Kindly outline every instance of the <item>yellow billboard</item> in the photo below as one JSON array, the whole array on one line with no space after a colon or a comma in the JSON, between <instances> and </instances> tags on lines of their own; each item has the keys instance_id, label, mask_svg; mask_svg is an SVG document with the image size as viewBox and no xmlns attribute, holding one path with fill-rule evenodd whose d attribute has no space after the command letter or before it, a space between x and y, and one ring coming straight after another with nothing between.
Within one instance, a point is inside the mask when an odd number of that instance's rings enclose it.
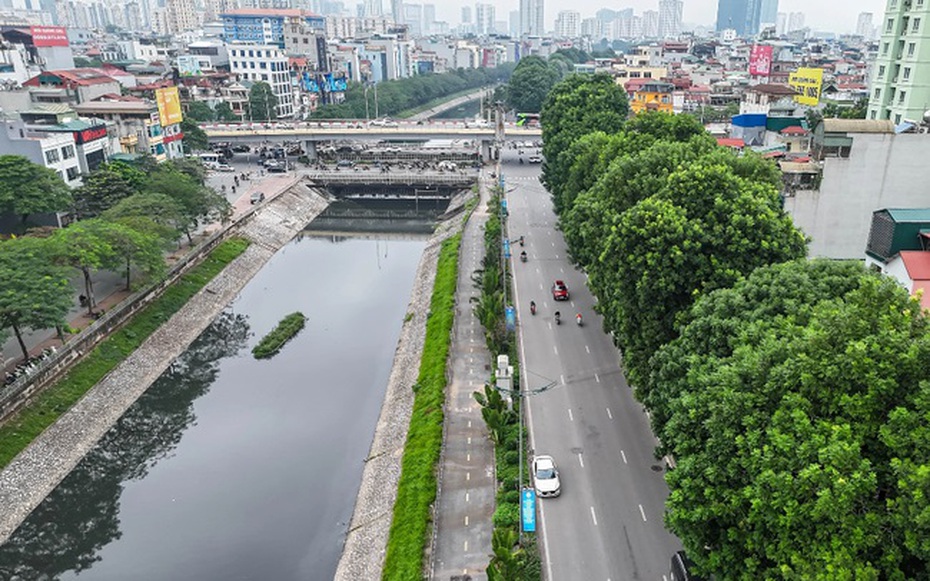
<instances>
[{"instance_id":1,"label":"yellow billboard","mask_svg":"<svg viewBox=\"0 0 930 581\"><path fill-rule=\"evenodd\" d=\"M793 88L798 91L798 95L794 97L795 101L801 104L812 106L818 106L822 87L823 77L823 69L813 68L800 68L790 74L788 84Z\"/></svg>"},{"instance_id":2,"label":"yellow billboard","mask_svg":"<svg viewBox=\"0 0 930 581\"><path fill-rule=\"evenodd\" d=\"M177 86L158 89L155 92L160 122L163 127L180 123L183 119L178 89Z\"/></svg>"}]
</instances>

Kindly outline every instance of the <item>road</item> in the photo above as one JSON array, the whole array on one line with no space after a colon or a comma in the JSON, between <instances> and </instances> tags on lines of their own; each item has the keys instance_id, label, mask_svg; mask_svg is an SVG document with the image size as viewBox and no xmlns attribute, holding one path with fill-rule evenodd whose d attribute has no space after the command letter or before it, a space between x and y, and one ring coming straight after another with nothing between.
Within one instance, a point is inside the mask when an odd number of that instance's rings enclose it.
<instances>
[{"instance_id":1,"label":"road","mask_svg":"<svg viewBox=\"0 0 930 581\"><path fill-rule=\"evenodd\" d=\"M528 263L513 262L516 304L519 313L524 389L533 390L554 380L556 387L527 399L527 418L532 450L553 456L560 467L563 492L559 498L538 500L538 514L545 578L549 581L576 580L599 581L661 580L667 577L671 555L680 548L680 542L665 530L663 523L664 504L668 491L663 479L664 463L654 457L655 440L642 406L635 401L619 365L619 353L603 330L601 318L593 311L594 298L587 288L585 275L572 266L547 193L538 180L540 165L517 164L517 152L507 149L501 166L508 192L509 238L525 235ZM570 301L554 302L549 287L555 279L564 279L571 293ZM577 312L583 313L585 325L578 328L573 317ZM558 309L562 315L562 325L555 326L553 314ZM531 299L538 305L535 317L528 310Z\"/></svg>"},{"instance_id":2,"label":"road","mask_svg":"<svg viewBox=\"0 0 930 581\"><path fill-rule=\"evenodd\" d=\"M442 103L431 108L413 115L407 119L414 121L425 120L438 114L468 102L476 100L493 91L493 87L484 87L467 94Z\"/></svg>"}]
</instances>

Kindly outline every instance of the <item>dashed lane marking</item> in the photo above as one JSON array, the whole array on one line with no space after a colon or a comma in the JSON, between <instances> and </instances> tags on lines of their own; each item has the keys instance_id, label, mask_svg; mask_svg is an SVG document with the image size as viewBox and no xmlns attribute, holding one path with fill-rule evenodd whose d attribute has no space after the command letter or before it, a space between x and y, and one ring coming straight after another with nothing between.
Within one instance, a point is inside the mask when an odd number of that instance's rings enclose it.
<instances>
[{"instance_id":1,"label":"dashed lane marking","mask_svg":"<svg viewBox=\"0 0 930 581\"><path fill-rule=\"evenodd\" d=\"M624 464L628 464L627 459L623 450L621 450L620 453Z\"/></svg>"},{"instance_id":2,"label":"dashed lane marking","mask_svg":"<svg viewBox=\"0 0 930 581\"><path fill-rule=\"evenodd\" d=\"M639 503L639 508L642 518L644 522L647 522L647 519L642 505L640 504Z\"/></svg>"},{"instance_id":3,"label":"dashed lane marking","mask_svg":"<svg viewBox=\"0 0 930 581\"><path fill-rule=\"evenodd\" d=\"M590 510L593 522L595 526L598 526L597 520L594 508L592 505L590 508Z\"/></svg>"}]
</instances>

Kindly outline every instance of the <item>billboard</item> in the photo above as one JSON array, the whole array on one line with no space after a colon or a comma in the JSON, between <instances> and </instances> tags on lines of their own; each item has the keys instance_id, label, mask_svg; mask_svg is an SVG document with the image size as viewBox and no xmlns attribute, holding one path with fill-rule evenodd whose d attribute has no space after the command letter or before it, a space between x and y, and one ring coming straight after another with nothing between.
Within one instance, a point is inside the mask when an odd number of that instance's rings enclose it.
<instances>
[{"instance_id":1,"label":"billboard","mask_svg":"<svg viewBox=\"0 0 930 581\"><path fill-rule=\"evenodd\" d=\"M199 57L195 55L178 55L177 60L178 74L183 77L190 76L199 76L203 74L200 65Z\"/></svg>"},{"instance_id":2,"label":"billboard","mask_svg":"<svg viewBox=\"0 0 930 581\"><path fill-rule=\"evenodd\" d=\"M749 64L749 71L751 76L770 76L773 54L773 47L770 45L753 45L750 55Z\"/></svg>"},{"instance_id":3,"label":"billboard","mask_svg":"<svg viewBox=\"0 0 930 581\"><path fill-rule=\"evenodd\" d=\"M30 30L33 40L34 46L39 47L68 47L69 43L66 28L58 26L31 26Z\"/></svg>"},{"instance_id":4,"label":"billboard","mask_svg":"<svg viewBox=\"0 0 930 581\"><path fill-rule=\"evenodd\" d=\"M534 490L530 488L523 488L521 495L521 514L522 528L524 532L536 532L536 495Z\"/></svg>"},{"instance_id":5,"label":"billboard","mask_svg":"<svg viewBox=\"0 0 930 581\"><path fill-rule=\"evenodd\" d=\"M321 93L321 88L317 80L313 78L311 74L307 72L303 72L301 75L301 86L303 90L308 92L315 93Z\"/></svg>"},{"instance_id":6,"label":"billboard","mask_svg":"<svg viewBox=\"0 0 930 581\"><path fill-rule=\"evenodd\" d=\"M160 122L163 127L180 123L183 119L179 94L177 86L173 87L162 88L155 91L156 99Z\"/></svg>"},{"instance_id":7,"label":"billboard","mask_svg":"<svg viewBox=\"0 0 930 581\"><path fill-rule=\"evenodd\" d=\"M814 106L818 105L822 86L823 76L823 70L815 68L800 68L789 76L788 85L797 90L799 94L793 99L800 104Z\"/></svg>"}]
</instances>

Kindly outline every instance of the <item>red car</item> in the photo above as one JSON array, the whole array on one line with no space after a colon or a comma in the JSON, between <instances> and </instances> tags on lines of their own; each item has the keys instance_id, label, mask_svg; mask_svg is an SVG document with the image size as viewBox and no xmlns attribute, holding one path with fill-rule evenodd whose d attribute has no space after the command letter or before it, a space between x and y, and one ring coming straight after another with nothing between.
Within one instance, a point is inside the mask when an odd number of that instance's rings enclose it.
<instances>
[{"instance_id":1,"label":"red car","mask_svg":"<svg viewBox=\"0 0 930 581\"><path fill-rule=\"evenodd\" d=\"M569 300L569 292L565 283L561 280L556 280L551 288L552 295L554 300L558 301L563 300Z\"/></svg>"}]
</instances>

